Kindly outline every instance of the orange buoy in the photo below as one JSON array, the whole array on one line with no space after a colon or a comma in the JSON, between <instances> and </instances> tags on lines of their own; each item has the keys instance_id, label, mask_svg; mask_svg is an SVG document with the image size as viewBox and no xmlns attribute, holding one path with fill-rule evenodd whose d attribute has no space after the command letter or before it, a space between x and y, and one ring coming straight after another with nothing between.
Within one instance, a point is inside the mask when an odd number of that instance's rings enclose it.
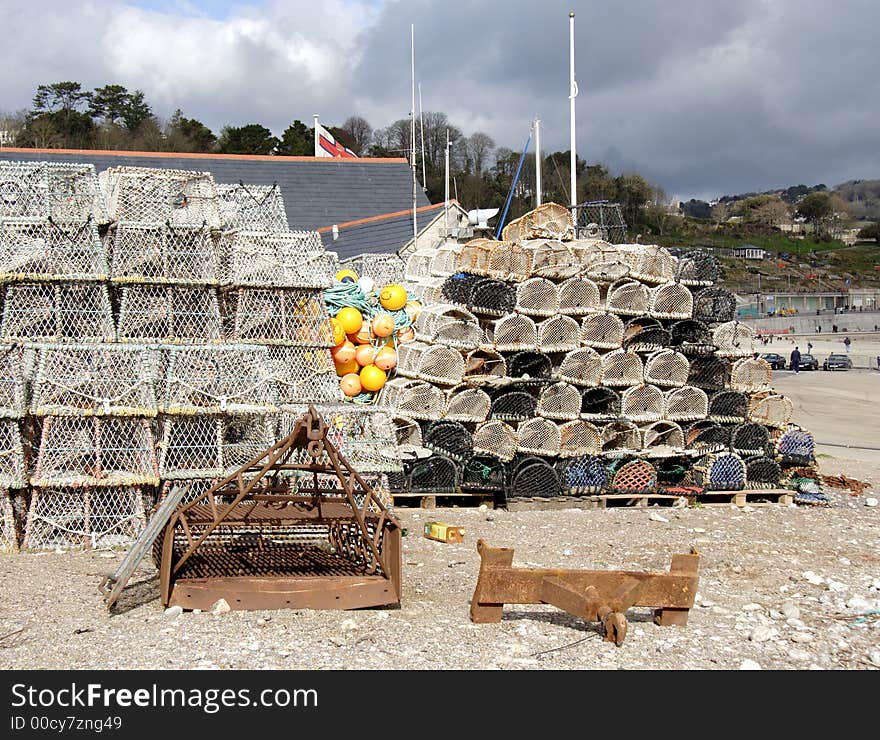
<instances>
[{"instance_id":1,"label":"orange buoy","mask_svg":"<svg viewBox=\"0 0 880 740\"><path fill-rule=\"evenodd\" d=\"M393 317L387 313L380 313L374 317L371 323L371 329L373 334L377 337L383 338L392 334L395 328L395 322Z\"/></svg>"},{"instance_id":2,"label":"orange buoy","mask_svg":"<svg viewBox=\"0 0 880 740\"><path fill-rule=\"evenodd\" d=\"M330 321L334 346L338 346L344 342L346 338L346 333L344 328L339 320L335 318L331 318Z\"/></svg>"},{"instance_id":3,"label":"orange buoy","mask_svg":"<svg viewBox=\"0 0 880 740\"><path fill-rule=\"evenodd\" d=\"M370 344L372 337L371 330L367 327L356 333L348 334L348 338L354 345L365 344Z\"/></svg>"},{"instance_id":4,"label":"orange buoy","mask_svg":"<svg viewBox=\"0 0 880 740\"><path fill-rule=\"evenodd\" d=\"M379 298L380 304L386 309L390 311L395 311L405 307L407 300L407 293L403 286L396 284L391 284L386 286L380 291Z\"/></svg>"},{"instance_id":5,"label":"orange buoy","mask_svg":"<svg viewBox=\"0 0 880 740\"><path fill-rule=\"evenodd\" d=\"M339 377L343 377L348 374L359 372L360 368L356 360L352 359L353 360L343 363L335 363L336 372Z\"/></svg>"},{"instance_id":6,"label":"orange buoy","mask_svg":"<svg viewBox=\"0 0 880 740\"><path fill-rule=\"evenodd\" d=\"M397 338L398 342L404 343L413 340L415 337L415 333L413 327L408 326L398 332Z\"/></svg>"},{"instance_id":7,"label":"orange buoy","mask_svg":"<svg viewBox=\"0 0 880 740\"><path fill-rule=\"evenodd\" d=\"M340 322L346 334L352 334L360 331L363 324L363 317L361 313L357 308L346 306L339 310L335 318Z\"/></svg>"},{"instance_id":8,"label":"orange buoy","mask_svg":"<svg viewBox=\"0 0 880 740\"><path fill-rule=\"evenodd\" d=\"M330 351L335 362L340 363L345 363L350 362L355 359L356 353L356 347L351 341L344 341Z\"/></svg>"},{"instance_id":9,"label":"orange buoy","mask_svg":"<svg viewBox=\"0 0 880 740\"><path fill-rule=\"evenodd\" d=\"M364 390L374 392L380 390L385 384L387 377L386 372L374 364L370 364L362 368L360 372L360 378L361 384Z\"/></svg>"},{"instance_id":10,"label":"orange buoy","mask_svg":"<svg viewBox=\"0 0 880 740\"><path fill-rule=\"evenodd\" d=\"M393 369L397 363L397 353L393 347L385 346L378 351L373 361L376 366L383 370L387 371Z\"/></svg>"},{"instance_id":11,"label":"orange buoy","mask_svg":"<svg viewBox=\"0 0 880 740\"><path fill-rule=\"evenodd\" d=\"M372 364L377 351L371 344L362 344L357 347L356 352L356 362L362 367Z\"/></svg>"},{"instance_id":12,"label":"orange buoy","mask_svg":"<svg viewBox=\"0 0 880 740\"><path fill-rule=\"evenodd\" d=\"M348 397L352 397L358 395L362 390L362 385L360 377L355 371L344 375L340 381L340 386L344 394Z\"/></svg>"}]
</instances>

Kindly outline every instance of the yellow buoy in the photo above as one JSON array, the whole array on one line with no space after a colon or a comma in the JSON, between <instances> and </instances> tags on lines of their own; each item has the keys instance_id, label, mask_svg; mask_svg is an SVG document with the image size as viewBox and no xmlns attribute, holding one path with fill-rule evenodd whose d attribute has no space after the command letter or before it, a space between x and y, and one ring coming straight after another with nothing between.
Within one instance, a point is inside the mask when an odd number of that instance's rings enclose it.
<instances>
[{"instance_id":1,"label":"yellow buoy","mask_svg":"<svg viewBox=\"0 0 880 740\"><path fill-rule=\"evenodd\" d=\"M346 333L344 328L339 320L335 318L331 318L330 321L334 346L338 346L346 340Z\"/></svg>"},{"instance_id":2,"label":"yellow buoy","mask_svg":"<svg viewBox=\"0 0 880 740\"><path fill-rule=\"evenodd\" d=\"M335 280L344 283L355 283L358 281L358 277L357 273L350 269L342 269L337 272L335 276Z\"/></svg>"},{"instance_id":3,"label":"yellow buoy","mask_svg":"<svg viewBox=\"0 0 880 740\"><path fill-rule=\"evenodd\" d=\"M351 373L356 373L359 371L360 367L355 359L350 360L352 361L341 363L337 362L335 365L336 372L339 377L342 377Z\"/></svg>"},{"instance_id":4,"label":"yellow buoy","mask_svg":"<svg viewBox=\"0 0 880 740\"><path fill-rule=\"evenodd\" d=\"M390 311L395 311L399 310L405 306L407 301L407 293L403 286L396 284L391 284L384 287L379 294L379 302L384 308Z\"/></svg>"},{"instance_id":5,"label":"yellow buoy","mask_svg":"<svg viewBox=\"0 0 880 740\"><path fill-rule=\"evenodd\" d=\"M386 372L374 364L370 364L362 368L360 372L360 378L363 389L367 391L374 392L380 390L385 384L387 377Z\"/></svg>"},{"instance_id":6,"label":"yellow buoy","mask_svg":"<svg viewBox=\"0 0 880 740\"><path fill-rule=\"evenodd\" d=\"M339 310L335 318L340 322L346 334L355 334L360 331L363 324L363 317L361 313L357 308L346 306Z\"/></svg>"}]
</instances>

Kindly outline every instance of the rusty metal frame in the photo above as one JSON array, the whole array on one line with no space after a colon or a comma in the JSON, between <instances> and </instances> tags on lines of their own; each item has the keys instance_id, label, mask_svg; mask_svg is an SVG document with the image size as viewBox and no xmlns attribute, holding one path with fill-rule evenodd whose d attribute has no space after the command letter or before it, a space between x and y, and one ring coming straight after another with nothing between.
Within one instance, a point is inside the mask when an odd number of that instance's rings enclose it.
<instances>
[{"instance_id":1,"label":"rusty metal frame","mask_svg":"<svg viewBox=\"0 0 880 740\"><path fill-rule=\"evenodd\" d=\"M514 549L491 547L481 538L476 545L481 558L481 566L470 610L471 620L476 623L500 623L504 604L549 604L584 620L602 622L605 640L621 645L627 634L626 610L638 606L655 608L654 621L661 626L685 626L697 591L700 556L694 548L689 554L674 554L669 572L646 572L573 570L512 567Z\"/></svg>"}]
</instances>

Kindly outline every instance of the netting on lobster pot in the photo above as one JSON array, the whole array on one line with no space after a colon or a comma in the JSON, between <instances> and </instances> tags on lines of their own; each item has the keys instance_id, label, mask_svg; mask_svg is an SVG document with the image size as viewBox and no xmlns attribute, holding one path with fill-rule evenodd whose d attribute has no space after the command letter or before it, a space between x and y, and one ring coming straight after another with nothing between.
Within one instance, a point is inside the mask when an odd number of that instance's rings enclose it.
<instances>
[{"instance_id":1,"label":"netting on lobster pot","mask_svg":"<svg viewBox=\"0 0 880 740\"><path fill-rule=\"evenodd\" d=\"M447 277L459 271L458 262L463 245L453 241L442 242L437 249L433 251L433 256L429 264L429 272L431 276L438 277Z\"/></svg>"},{"instance_id":2,"label":"netting on lobster pot","mask_svg":"<svg viewBox=\"0 0 880 740\"><path fill-rule=\"evenodd\" d=\"M548 498L560 495L562 490L558 474L550 463L538 457L527 456L518 459L511 466L509 494L512 497L535 497Z\"/></svg>"},{"instance_id":3,"label":"netting on lobster pot","mask_svg":"<svg viewBox=\"0 0 880 740\"><path fill-rule=\"evenodd\" d=\"M815 442L811 433L792 424L778 439L776 443L776 455L781 462L786 465L808 465L815 461Z\"/></svg>"},{"instance_id":4,"label":"netting on lobster pot","mask_svg":"<svg viewBox=\"0 0 880 740\"><path fill-rule=\"evenodd\" d=\"M423 342L443 344L447 346L465 350L475 349L486 341L484 332L473 314L462 307L446 303L442 303L425 307L417 316L414 326L416 338Z\"/></svg>"},{"instance_id":5,"label":"netting on lobster pot","mask_svg":"<svg viewBox=\"0 0 880 740\"><path fill-rule=\"evenodd\" d=\"M329 348L333 345L332 331L326 307L319 290L304 288L235 288L225 292L227 304L226 313L232 316L229 339L240 341L251 341L270 344L323 345Z\"/></svg>"},{"instance_id":6,"label":"netting on lobster pot","mask_svg":"<svg viewBox=\"0 0 880 740\"><path fill-rule=\"evenodd\" d=\"M748 418L749 400L747 396L739 391L729 390L714 392L710 397L708 418L713 421L725 423L742 423Z\"/></svg>"},{"instance_id":7,"label":"netting on lobster pot","mask_svg":"<svg viewBox=\"0 0 880 740\"><path fill-rule=\"evenodd\" d=\"M276 416L271 414L237 413L223 415L221 454L224 474L232 473L258 455L274 443L277 435L275 426Z\"/></svg>"},{"instance_id":8,"label":"netting on lobster pot","mask_svg":"<svg viewBox=\"0 0 880 740\"><path fill-rule=\"evenodd\" d=\"M507 421L521 421L535 416L538 400L535 396L523 390L509 389L503 389L493 394L490 414L491 418Z\"/></svg>"},{"instance_id":9,"label":"netting on lobster pot","mask_svg":"<svg viewBox=\"0 0 880 740\"><path fill-rule=\"evenodd\" d=\"M473 442L471 433L460 422L444 419L428 422L423 432L424 445L433 451L444 455L459 462L469 458L473 453Z\"/></svg>"},{"instance_id":10,"label":"netting on lobster pot","mask_svg":"<svg viewBox=\"0 0 880 740\"><path fill-rule=\"evenodd\" d=\"M669 281L673 279L676 271L677 261L666 248L655 245L627 244L616 245L622 258L630 267L630 275L640 280L652 283L660 283Z\"/></svg>"},{"instance_id":11,"label":"netting on lobster pot","mask_svg":"<svg viewBox=\"0 0 880 740\"><path fill-rule=\"evenodd\" d=\"M601 383L602 363L600 355L590 347L581 347L565 354L555 374L559 379L578 386L595 386Z\"/></svg>"},{"instance_id":12,"label":"netting on lobster pot","mask_svg":"<svg viewBox=\"0 0 880 740\"><path fill-rule=\"evenodd\" d=\"M563 423L559 426L560 432L560 446L559 455L564 458L577 457L588 454L597 454L601 449L602 442L600 430L590 422L581 420L576 420Z\"/></svg>"},{"instance_id":13,"label":"netting on lobster pot","mask_svg":"<svg viewBox=\"0 0 880 740\"><path fill-rule=\"evenodd\" d=\"M457 256L454 270L449 275L460 273L482 274L487 267L485 260L489 253L489 249L483 249L484 244L493 240L483 238L477 238L467 241L461 248Z\"/></svg>"},{"instance_id":14,"label":"netting on lobster pot","mask_svg":"<svg viewBox=\"0 0 880 740\"><path fill-rule=\"evenodd\" d=\"M479 491L503 491L505 487L505 468L504 463L495 457L487 455L474 455L463 465L461 484L462 490Z\"/></svg>"},{"instance_id":15,"label":"netting on lobster pot","mask_svg":"<svg viewBox=\"0 0 880 740\"><path fill-rule=\"evenodd\" d=\"M751 357L754 353L754 330L746 324L736 321L730 321L715 328L712 333L713 343L717 346L716 355L722 357Z\"/></svg>"},{"instance_id":16,"label":"netting on lobster pot","mask_svg":"<svg viewBox=\"0 0 880 740\"><path fill-rule=\"evenodd\" d=\"M687 449L700 450L711 452L726 450L729 446L730 438L730 429L710 420L701 420L693 423L683 429L685 436L685 444Z\"/></svg>"},{"instance_id":17,"label":"netting on lobster pot","mask_svg":"<svg viewBox=\"0 0 880 740\"><path fill-rule=\"evenodd\" d=\"M553 316L559 312L559 298L555 284L546 278L534 277L519 283L516 287L516 297L515 310L523 314L540 317Z\"/></svg>"},{"instance_id":18,"label":"netting on lobster pot","mask_svg":"<svg viewBox=\"0 0 880 740\"><path fill-rule=\"evenodd\" d=\"M762 425L752 422L746 422L733 427L731 431L731 437L730 450L744 457L766 455L770 442L767 428Z\"/></svg>"},{"instance_id":19,"label":"netting on lobster pot","mask_svg":"<svg viewBox=\"0 0 880 740\"><path fill-rule=\"evenodd\" d=\"M608 284L620 280L629 275L630 267L621 254L618 246L604 242L595 242L593 243L584 243L583 247L575 246L576 253L579 257L588 278L595 281Z\"/></svg>"},{"instance_id":20,"label":"netting on lobster pot","mask_svg":"<svg viewBox=\"0 0 880 740\"><path fill-rule=\"evenodd\" d=\"M460 484L460 474L459 463L441 454L435 454L423 460L416 461L413 465L409 477L409 490L416 492L447 492L452 493L456 491Z\"/></svg>"},{"instance_id":21,"label":"netting on lobster pot","mask_svg":"<svg viewBox=\"0 0 880 740\"><path fill-rule=\"evenodd\" d=\"M782 473L779 464L772 457L760 456L752 457L746 461L746 482L749 488L774 488L779 487Z\"/></svg>"},{"instance_id":22,"label":"netting on lobster pot","mask_svg":"<svg viewBox=\"0 0 880 740\"><path fill-rule=\"evenodd\" d=\"M532 271L535 276L551 279L555 281L567 279L580 273L582 267L569 244L556 240L538 240L527 242L525 246L532 251Z\"/></svg>"},{"instance_id":23,"label":"netting on lobster pot","mask_svg":"<svg viewBox=\"0 0 880 740\"><path fill-rule=\"evenodd\" d=\"M516 313L507 315L489 323L485 333L488 346L499 352L512 352L529 349L536 350L538 339L538 331L533 319L521 314Z\"/></svg>"},{"instance_id":24,"label":"netting on lobster pot","mask_svg":"<svg viewBox=\"0 0 880 740\"><path fill-rule=\"evenodd\" d=\"M485 349L477 349L468 353L464 359L464 374L463 379L468 382L478 382L487 381L503 377L507 374L507 362L500 353Z\"/></svg>"},{"instance_id":25,"label":"netting on lobster pot","mask_svg":"<svg viewBox=\"0 0 880 740\"><path fill-rule=\"evenodd\" d=\"M1 162L0 167L0 218L27 219L49 219L71 222L82 221L91 216L96 223L105 225L109 220L105 203L97 178L94 165L88 164L38 162Z\"/></svg>"},{"instance_id":26,"label":"netting on lobster pot","mask_svg":"<svg viewBox=\"0 0 880 740\"><path fill-rule=\"evenodd\" d=\"M673 350L667 349L654 352L646 358L644 374L645 381L663 387L683 387L687 382L689 374L690 364L684 355Z\"/></svg>"},{"instance_id":27,"label":"netting on lobster pot","mask_svg":"<svg viewBox=\"0 0 880 740\"><path fill-rule=\"evenodd\" d=\"M708 490L742 490L745 484L746 476L746 464L738 454L727 452L722 452L717 454L709 455L704 465L694 468L703 475L703 486Z\"/></svg>"},{"instance_id":28,"label":"netting on lobster pot","mask_svg":"<svg viewBox=\"0 0 880 740\"><path fill-rule=\"evenodd\" d=\"M423 446L422 434L420 425L415 419L404 416L392 416L391 420L394 430L394 437L398 446L402 448L407 446L414 448Z\"/></svg>"},{"instance_id":29,"label":"netting on lobster pot","mask_svg":"<svg viewBox=\"0 0 880 740\"><path fill-rule=\"evenodd\" d=\"M330 287L334 266L331 255L325 252L319 234L313 231L289 231L274 233L243 231L233 231L223 233L220 244L222 258L221 281L224 285L287 288L310 288L321 289Z\"/></svg>"},{"instance_id":30,"label":"netting on lobster pot","mask_svg":"<svg viewBox=\"0 0 880 740\"><path fill-rule=\"evenodd\" d=\"M696 356L691 359L688 379L688 383L693 386L708 391L717 391L723 389L729 385L731 365L727 359L714 356Z\"/></svg>"},{"instance_id":31,"label":"netting on lobster pot","mask_svg":"<svg viewBox=\"0 0 880 740\"><path fill-rule=\"evenodd\" d=\"M544 203L535 209L508 223L502 232L502 237L506 240L542 239L540 238L567 240L573 239L575 235L575 225L569 209L556 203Z\"/></svg>"},{"instance_id":32,"label":"netting on lobster pot","mask_svg":"<svg viewBox=\"0 0 880 740\"><path fill-rule=\"evenodd\" d=\"M218 341L221 337L221 320L216 291L209 288L173 287L142 284L131 284L121 289L121 303L118 325L120 341L133 341L171 343L201 341Z\"/></svg>"},{"instance_id":33,"label":"netting on lobster pot","mask_svg":"<svg viewBox=\"0 0 880 740\"><path fill-rule=\"evenodd\" d=\"M750 404L748 416L750 420L773 428L785 428L791 420L793 412L793 403L787 398L777 394L753 394Z\"/></svg>"},{"instance_id":34,"label":"netting on lobster pot","mask_svg":"<svg viewBox=\"0 0 880 740\"><path fill-rule=\"evenodd\" d=\"M277 184L267 185L247 185L242 182L238 184L217 184L217 201L223 229L242 229L267 232L279 232L288 231L288 223L282 195Z\"/></svg>"},{"instance_id":35,"label":"netting on lobster pot","mask_svg":"<svg viewBox=\"0 0 880 740\"><path fill-rule=\"evenodd\" d=\"M622 346L624 327L622 320L614 314L603 313L586 316L582 321L580 338L583 345L597 349L616 349Z\"/></svg>"},{"instance_id":36,"label":"netting on lobster pot","mask_svg":"<svg viewBox=\"0 0 880 740\"><path fill-rule=\"evenodd\" d=\"M602 357L603 370L602 375L602 386L619 387L641 385L643 377L643 366L639 355L632 351L615 350Z\"/></svg>"},{"instance_id":37,"label":"netting on lobster pot","mask_svg":"<svg viewBox=\"0 0 880 740\"><path fill-rule=\"evenodd\" d=\"M569 316L557 315L541 321L538 325L538 347L544 352L567 352L577 349L580 345L580 328L576 320Z\"/></svg>"},{"instance_id":38,"label":"netting on lobster pot","mask_svg":"<svg viewBox=\"0 0 880 740\"><path fill-rule=\"evenodd\" d=\"M31 374L34 354L32 350L26 350L22 345L13 343L0 344L0 418L19 418L25 416L27 412L27 375Z\"/></svg>"},{"instance_id":39,"label":"netting on lobster pot","mask_svg":"<svg viewBox=\"0 0 880 740\"><path fill-rule=\"evenodd\" d=\"M459 272L450 276L443 281L441 290L443 298L450 303L462 306L467 306L470 298L471 289L479 282L485 279L483 276L477 274L465 272Z\"/></svg>"},{"instance_id":40,"label":"netting on lobster pot","mask_svg":"<svg viewBox=\"0 0 880 740\"><path fill-rule=\"evenodd\" d=\"M606 487L608 474L604 459L597 455L586 455L561 461L559 465L560 480L564 491L571 495L590 495L599 493Z\"/></svg>"},{"instance_id":41,"label":"netting on lobster pot","mask_svg":"<svg viewBox=\"0 0 880 740\"><path fill-rule=\"evenodd\" d=\"M693 421L705 419L708 414L708 397L704 390L691 386L684 387L667 391L665 395L663 417L671 421Z\"/></svg>"},{"instance_id":42,"label":"netting on lobster pot","mask_svg":"<svg viewBox=\"0 0 880 740\"><path fill-rule=\"evenodd\" d=\"M687 286L709 286L718 280L720 273L720 267L717 258L709 252L702 250L692 250L679 255L676 273L676 280Z\"/></svg>"},{"instance_id":43,"label":"netting on lobster pot","mask_svg":"<svg viewBox=\"0 0 880 740\"><path fill-rule=\"evenodd\" d=\"M0 553L12 553L18 551L18 530L16 523L14 507L11 495L6 491L0 491Z\"/></svg>"},{"instance_id":44,"label":"netting on lobster pot","mask_svg":"<svg viewBox=\"0 0 880 740\"><path fill-rule=\"evenodd\" d=\"M662 420L647 425L641 428L642 442L645 453L652 457L668 457L681 453L685 446L683 431L679 425L674 422Z\"/></svg>"},{"instance_id":45,"label":"netting on lobster pot","mask_svg":"<svg viewBox=\"0 0 880 740\"><path fill-rule=\"evenodd\" d=\"M497 242L492 242L493 247L489 256L488 268L487 272L488 276L496 279L517 282L523 281L530 277L533 271L533 263L534 251L517 242Z\"/></svg>"},{"instance_id":46,"label":"netting on lobster pot","mask_svg":"<svg viewBox=\"0 0 880 740\"><path fill-rule=\"evenodd\" d=\"M267 353L267 369L277 390L277 404L308 403L334 403L342 400L338 379L332 358L325 347L290 346L270 344L266 345Z\"/></svg>"},{"instance_id":47,"label":"netting on lobster pot","mask_svg":"<svg viewBox=\"0 0 880 740\"><path fill-rule=\"evenodd\" d=\"M605 419L614 419L620 416L622 407L620 394L611 388L603 387L584 388L581 399L581 418L600 420Z\"/></svg>"},{"instance_id":48,"label":"netting on lobster pot","mask_svg":"<svg viewBox=\"0 0 880 740\"><path fill-rule=\"evenodd\" d=\"M642 443L641 432L633 421L619 419L605 424L600 430L600 441L603 454L614 455L635 453L641 450Z\"/></svg>"},{"instance_id":49,"label":"netting on lobster pot","mask_svg":"<svg viewBox=\"0 0 880 740\"><path fill-rule=\"evenodd\" d=\"M578 317L600 311L601 297L598 287L593 281L583 277L573 277L564 281L557 286L558 304L558 310L561 314Z\"/></svg>"},{"instance_id":50,"label":"netting on lobster pot","mask_svg":"<svg viewBox=\"0 0 880 740\"><path fill-rule=\"evenodd\" d=\"M690 319L674 322L670 327L671 346L689 356L703 356L713 354L716 348L708 329L703 322Z\"/></svg>"},{"instance_id":51,"label":"netting on lobster pot","mask_svg":"<svg viewBox=\"0 0 880 740\"><path fill-rule=\"evenodd\" d=\"M488 278L484 278L472 285L466 305L473 313L483 316L502 316L514 311L516 296L514 289L505 283Z\"/></svg>"},{"instance_id":52,"label":"netting on lobster pot","mask_svg":"<svg viewBox=\"0 0 880 740\"><path fill-rule=\"evenodd\" d=\"M638 422L648 422L660 420L662 416L664 397L663 392L655 386L647 384L627 388L621 395L621 413L623 417Z\"/></svg>"},{"instance_id":53,"label":"netting on lobster pot","mask_svg":"<svg viewBox=\"0 0 880 740\"><path fill-rule=\"evenodd\" d=\"M545 387L541 392L536 409L538 415L545 418L559 420L574 420L580 418L581 404L582 400L580 391L573 385L563 382L559 382Z\"/></svg>"},{"instance_id":54,"label":"netting on lobster pot","mask_svg":"<svg viewBox=\"0 0 880 740\"><path fill-rule=\"evenodd\" d=\"M669 346L671 339L669 331L663 327L659 320L648 317L637 317L626 322L623 335L622 345L624 349L639 352L655 352Z\"/></svg>"},{"instance_id":55,"label":"netting on lobster pot","mask_svg":"<svg viewBox=\"0 0 880 740\"><path fill-rule=\"evenodd\" d=\"M22 435L19 420L15 419L1 419L0 424L0 487L5 493L9 489L22 488L27 485L27 466Z\"/></svg>"},{"instance_id":56,"label":"netting on lobster pot","mask_svg":"<svg viewBox=\"0 0 880 740\"><path fill-rule=\"evenodd\" d=\"M0 282L34 280L101 280L106 278L109 270L107 256L94 222L91 217L74 223L64 223L51 220L0 220Z\"/></svg>"},{"instance_id":57,"label":"netting on lobster pot","mask_svg":"<svg viewBox=\"0 0 880 740\"><path fill-rule=\"evenodd\" d=\"M731 387L741 391L763 391L769 389L772 379L772 369L769 363L762 358L754 358L750 357L739 359L733 364L730 383Z\"/></svg>"},{"instance_id":58,"label":"netting on lobster pot","mask_svg":"<svg viewBox=\"0 0 880 740\"><path fill-rule=\"evenodd\" d=\"M107 244L110 255L110 277L116 283L141 283L205 285L217 284L218 278L218 257L210 230L201 225L148 224L123 222L118 224L107 233Z\"/></svg>"},{"instance_id":59,"label":"netting on lobster pot","mask_svg":"<svg viewBox=\"0 0 880 740\"><path fill-rule=\"evenodd\" d=\"M605 308L609 312L624 316L640 316L648 313L649 301L648 290L643 284L632 280L621 280L610 285L607 290L605 302Z\"/></svg>"},{"instance_id":60,"label":"netting on lobster pot","mask_svg":"<svg viewBox=\"0 0 880 740\"><path fill-rule=\"evenodd\" d=\"M679 283L670 282L655 287L650 290L649 301L649 314L654 317L665 319L690 319L693 312L693 296L689 289Z\"/></svg>"},{"instance_id":61,"label":"netting on lobster pot","mask_svg":"<svg viewBox=\"0 0 880 740\"><path fill-rule=\"evenodd\" d=\"M221 450L223 431L221 419L214 416L186 416L174 417L168 416L161 420L161 431L158 449L160 478L168 480L178 479L215 478L223 474Z\"/></svg>"},{"instance_id":62,"label":"netting on lobster pot","mask_svg":"<svg viewBox=\"0 0 880 740\"><path fill-rule=\"evenodd\" d=\"M657 470L648 460L632 460L622 464L614 471L609 488L614 491L624 493L651 493L656 491L657 485Z\"/></svg>"},{"instance_id":63,"label":"netting on lobster pot","mask_svg":"<svg viewBox=\"0 0 880 740\"><path fill-rule=\"evenodd\" d=\"M5 289L5 297L0 335L5 338L38 341L110 342L115 340L116 334L108 289L106 285L95 283L63 284L35 283L8 285Z\"/></svg>"},{"instance_id":64,"label":"netting on lobster pot","mask_svg":"<svg viewBox=\"0 0 880 740\"><path fill-rule=\"evenodd\" d=\"M446 401L443 413L443 418L461 422L482 422L488 418L491 407L491 400L488 394L483 390L465 385L452 388L446 395Z\"/></svg>"},{"instance_id":65,"label":"netting on lobster pot","mask_svg":"<svg viewBox=\"0 0 880 740\"><path fill-rule=\"evenodd\" d=\"M519 424L517 432L517 448L519 452L554 457L559 454L561 445L561 434L559 426L547 419L536 417L524 421Z\"/></svg>"},{"instance_id":66,"label":"netting on lobster pot","mask_svg":"<svg viewBox=\"0 0 880 740\"><path fill-rule=\"evenodd\" d=\"M550 357L542 351L520 351L510 356L507 364L508 376L524 380L547 379L551 377L553 367Z\"/></svg>"},{"instance_id":67,"label":"netting on lobster pot","mask_svg":"<svg viewBox=\"0 0 880 740\"><path fill-rule=\"evenodd\" d=\"M517 445L516 432L510 425L500 420L491 420L479 425L473 435L473 454L491 455L505 462L512 460L515 454Z\"/></svg>"},{"instance_id":68,"label":"netting on lobster pot","mask_svg":"<svg viewBox=\"0 0 880 740\"><path fill-rule=\"evenodd\" d=\"M707 323L725 323L733 320L736 312L736 297L729 291L719 287L706 287L694 294L694 304L693 319Z\"/></svg>"},{"instance_id":69,"label":"netting on lobster pot","mask_svg":"<svg viewBox=\"0 0 880 740\"><path fill-rule=\"evenodd\" d=\"M458 350L440 345L430 345L416 340L399 345L397 370L400 375L440 385L453 386L461 383L465 369L465 362Z\"/></svg>"},{"instance_id":70,"label":"netting on lobster pot","mask_svg":"<svg viewBox=\"0 0 880 740\"><path fill-rule=\"evenodd\" d=\"M425 305L444 303L450 303L449 299L445 296L444 289L447 278L436 277L438 278L424 278L415 282L407 282L405 286L410 299L421 301Z\"/></svg>"},{"instance_id":71,"label":"netting on lobster pot","mask_svg":"<svg viewBox=\"0 0 880 740\"><path fill-rule=\"evenodd\" d=\"M404 278L410 281L415 281L432 276L430 267L435 251L431 248L421 248L416 250L407 257L405 265Z\"/></svg>"}]
</instances>

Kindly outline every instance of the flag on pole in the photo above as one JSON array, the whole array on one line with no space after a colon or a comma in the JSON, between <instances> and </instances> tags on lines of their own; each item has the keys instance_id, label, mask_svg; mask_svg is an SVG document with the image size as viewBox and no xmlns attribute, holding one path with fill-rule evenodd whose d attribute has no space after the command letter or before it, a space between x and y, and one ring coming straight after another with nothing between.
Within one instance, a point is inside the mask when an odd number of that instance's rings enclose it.
<instances>
[{"instance_id":1,"label":"flag on pole","mask_svg":"<svg viewBox=\"0 0 880 740\"><path fill-rule=\"evenodd\" d=\"M358 158L355 153L338 142L335 138L329 131L316 121L315 156L320 157L347 158Z\"/></svg>"}]
</instances>

